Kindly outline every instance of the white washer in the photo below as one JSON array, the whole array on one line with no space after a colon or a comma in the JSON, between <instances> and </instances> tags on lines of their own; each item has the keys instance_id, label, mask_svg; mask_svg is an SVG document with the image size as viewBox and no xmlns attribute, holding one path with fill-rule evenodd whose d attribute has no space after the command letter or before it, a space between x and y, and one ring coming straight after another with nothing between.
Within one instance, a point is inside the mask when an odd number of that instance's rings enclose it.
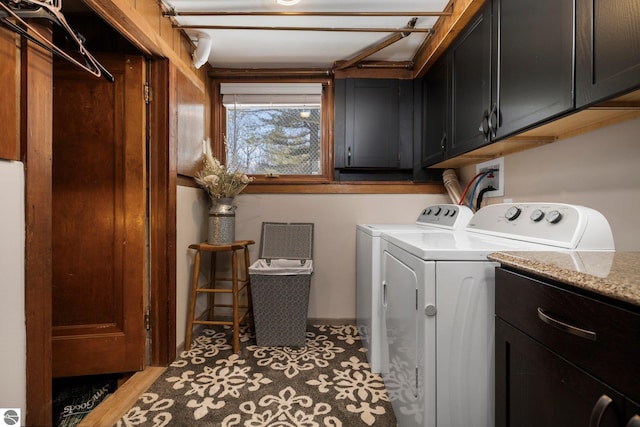
<instances>
[{"instance_id":1,"label":"white washer","mask_svg":"<svg viewBox=\"0 0 640 427\"><path fill-rule=\"evenodd\" d=\"M384 338L382 326L381 269L381 251L380 247L381 235L386 232L406 232L429 231L450 232L454 230L463 230L473 215L472 211L468 207L449 204L439 204L424 208L414 224L358 224L356 240L356 279L357 285L356 294L356 312L357 324L363 345L367 350L366 355L372 371L378 373L385 370L386 362L385 354L382 349L387 347L383 345Z\"/></svg>"},{"instance_id":2,"label":"white washer","mask_svg":"<svg viewBox=\"0 0 640 427\"><path fill-rule=\"evenodd\" d=\"M494 427L494 271L497 264L487 260L487 254L498 251L560 250L565 251L614 250L613 238L607 221L601 214L589 208L560 204L527 203L491 205L481 209L474 215L463 233L383 233L382 250L383 323L388 343L389 371L383 375L399 426L452 427L466 426Z\"/></svg>"}]
</instances>

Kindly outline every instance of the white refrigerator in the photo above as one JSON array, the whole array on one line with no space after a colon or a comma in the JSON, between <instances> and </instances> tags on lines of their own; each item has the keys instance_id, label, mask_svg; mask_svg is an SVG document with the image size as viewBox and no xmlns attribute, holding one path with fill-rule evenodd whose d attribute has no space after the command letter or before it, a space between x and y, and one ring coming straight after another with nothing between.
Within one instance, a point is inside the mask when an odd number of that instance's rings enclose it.
<instances>
[{"instance_id":1,"label":"white refrigerator","mask_svg":"<svg viewBox=\"0 0 640 427\"><path fill-rule=\"evenodd\" d=\"M0 300L0 341L1 345L0 358L0 408L20 409L22 414L26 414L26 338L24 294L25 290L24 267L25 238L24 198L25 192L23 162L0 160L0 241L0 287L2 288Z\"/></svg>"}]
</instances>

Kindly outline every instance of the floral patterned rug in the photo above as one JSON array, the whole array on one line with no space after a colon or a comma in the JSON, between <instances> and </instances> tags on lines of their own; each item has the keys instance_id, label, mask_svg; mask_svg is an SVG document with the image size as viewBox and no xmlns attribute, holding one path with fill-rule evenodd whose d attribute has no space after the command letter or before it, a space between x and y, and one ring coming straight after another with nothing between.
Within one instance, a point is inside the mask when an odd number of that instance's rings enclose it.
<instances>
[{"instance_id":1,"label":"floral patterned rug","mask_svg":"<svg viewBox=\"0 0 640 427\"><path fill-rule=\"evenodd\" d=\"M355 326L308 326L306 336L306 347L256 347L254 338L243 329L241 337L241 349L238 355L232 353L230 328L206 329L196 338L190 350L183 353L118 422L116 426L178 426L315 427L396 426L396 420L382 378L377 374L371 373Z\"/></svg>"}]
</instances>

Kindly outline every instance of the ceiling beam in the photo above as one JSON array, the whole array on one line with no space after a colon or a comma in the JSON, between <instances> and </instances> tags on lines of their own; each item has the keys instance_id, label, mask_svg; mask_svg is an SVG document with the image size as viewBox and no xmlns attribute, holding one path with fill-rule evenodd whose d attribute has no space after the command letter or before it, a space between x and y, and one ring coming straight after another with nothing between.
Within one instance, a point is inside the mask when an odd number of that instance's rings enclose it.
<instances>
[{"instance_id":1,"label":"ceiling beam","mask_svg":"<svg viewBox=\"0 0 640 427\"><path fill-rule=\"evenodd\" d=\"M415 63L414 70L414 78L423 77L434 62L440 57L466 25L480 9L486 0L451 0L444 10L450 11L452 15L440 17L434 25L431 33L425 40L414 56L413 61Z\"/></svg>"}]
</instances>

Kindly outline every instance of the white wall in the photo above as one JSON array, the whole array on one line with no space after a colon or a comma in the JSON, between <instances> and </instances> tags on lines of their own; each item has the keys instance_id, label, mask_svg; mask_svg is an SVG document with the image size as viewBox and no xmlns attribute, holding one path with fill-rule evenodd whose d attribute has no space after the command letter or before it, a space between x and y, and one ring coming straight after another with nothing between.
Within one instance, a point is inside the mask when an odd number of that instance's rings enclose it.
<instances>
[{"instance_id":1,"label":"white wall","mask_svg":"<svg viewBox=\"0 0 640 427\"><path fill-rule=\"evenodd\" d=\"M24 265L25 237L24 202L24 172L22 163L0 160L0 196L3 205L0 211L0 271L2 294L0 301L0 341L2 348L0 355L0 408L20 408L23 415L26 414L26 339L24 293Z\"/></svg>"},{"instance_id":2,"label":"white wall","mask_svg":"<svg viewBox=\"0 0 640 427\"><path fill-rule=\"evenodd\" d=\"M188 245L206 240L207 224L206 198L203 191L196 188L177 186L177 222L176 251L176 340L178 347L184 345L188 303L194 256L194 252L188 249Z\"/></svg>"},{"instance_id":3,"label":"white wall","mask_svg":"<svg viewBox=\"0 0 640 427\"><path fill-rule=\"evenodd\" d=\"M638 224L640 208L640 117L632 120L526 151L505 156L505 198L511 198L514 202L539 201L560 202L583 205L600 211L608 220L612 229L617 250L625 251L640 250L640 228ZM462 187L475 175L475 167L467 167L462 170L460 182ZM487 199L488 203L502 202L501 199Z\"/></svg>"},{"instance_id":4,"label":"white wall","mask_svg":"<svg viewBox=\"0 0 640 427\"><path fill-rule=\"evenodd\" d=\"M261 226L262 221L289 222L314 222L314 253L313 257L314 271L312 278L308 317L312 319L355 319L355 247L356 225L360 223L411 223L415 221L420 211L428 205L448 202L444 195L419 195L321 194L316 195L306 194L257 195L248 194L237 197L236 226L236 238L256 240L256 246L252 253L252 259L257 259L259 254L258 244L260 240Z\"/></svg>"},{"instance_id":5,"label":"white wall","mask_svg":"<svg viewBox=\"0 0 640 427\"><path fill-rule=\"evenodd\" d=\"M415 221L421 209L432 204L449 202L446 194L427 195L421 194L396 195L346 194L242 194L236 198L236 239L254 240L256 244L251 247L252 262L258 258L262 221L287 222L314 222L314 271L312 278L308 317L314 319L355 320L355 245L356 223L410 223ZM193 255L187 248L191 243L206 240L206 203L201 190L185 187L178 187L177 238L177 342L180 346L184 340L188 291L191 278Z\"/></svg>"}]
</instances>

